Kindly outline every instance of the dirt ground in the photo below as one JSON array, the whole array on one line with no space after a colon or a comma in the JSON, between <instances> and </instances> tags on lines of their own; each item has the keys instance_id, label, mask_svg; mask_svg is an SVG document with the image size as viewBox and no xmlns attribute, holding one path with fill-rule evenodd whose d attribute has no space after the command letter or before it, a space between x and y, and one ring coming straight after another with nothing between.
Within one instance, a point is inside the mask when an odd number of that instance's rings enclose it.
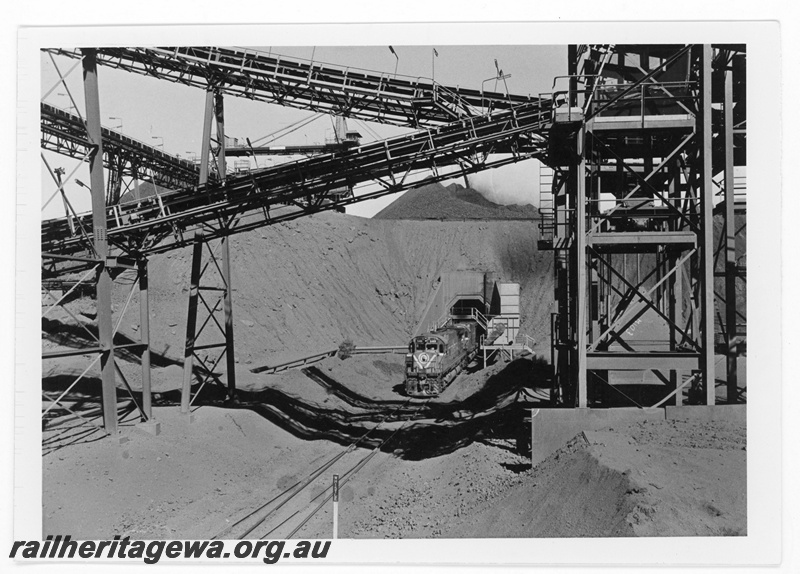
<instances>
[{"instance_id":1,"label":"dirt ground","mask_svg":"<svg viewBox=\"0 0 800 574\"><path fill-rule=\"evenodd\" d=\"M134 405L119 382L120 438L104 439L101 431L67 416L47 422L43 435L43 534L70 534L75 538L104 538L118 534L144 539L231 537L329 537L331 533L330 484L335 473L341 478L340 536L359 538L741 535L746 533L746 428L727 423L663 422L620 426L582 435L534 469L517 451L524 403L548 398L540 363L529 357L467 370L435 400L409 399L400 394L404 355L358 355L344 361L334 357L309 366L273 375L251 373L253 368L336 347L348 337L357 345L404 345L422 313L433 285L442 272L464 269L496 272L502 279L521 282L522 331L538 339L537 353L547 354L552 303L552 254L536 252L536 224L532 221L415 221L369 220L326 213L236 236L232 239L238 403L230 405L216 386L206 386L189 416L179 412L190 253L185 249L151 259L151 325L154 413L162 432L155 437L139 425ZM86 344L95 318L90 300L77 299L43 319L44 349ZM79 356L43 361L43 390L54 399L90 362ZM72 390L63 403L95 423L100 423L99 382L95 367ZM137 340L140 328L136 293L129 301L123 275L113 295L115 319L121 316L117 344ZM136 397L141 387L137 357L121 351L119 364Z\"/></svg>"},{"instance_id":2,"label":"dirt ground","mask_svg":"<svg viewBox=\"0 0 800 574\"><path fill-rule=\"evenodd\" d=\"M746 535L746 428L735 423L662 421L627 424L581 435L534 469L516 450L514 431L507 424L518 396L520 374L532 372L530 358L492 365L487 371L464 375L435 400L411 402L399 395L390 385L403 356L368 354L343 361L333 357L310 370L263 376L258 384L251 380L236 408L208 405L182 416L168 393L154 411L162 428L159 437L143 432L132 415L123 425L120 441L87 437L60 442L45 435L52 447L44 457L44 534L72 533L73 537L102 538L116 534L133 538L286 537L330 537L331 530L330 486L334 473L342 477L339 536L357 538Z\"/></svg>"}]
</instances>

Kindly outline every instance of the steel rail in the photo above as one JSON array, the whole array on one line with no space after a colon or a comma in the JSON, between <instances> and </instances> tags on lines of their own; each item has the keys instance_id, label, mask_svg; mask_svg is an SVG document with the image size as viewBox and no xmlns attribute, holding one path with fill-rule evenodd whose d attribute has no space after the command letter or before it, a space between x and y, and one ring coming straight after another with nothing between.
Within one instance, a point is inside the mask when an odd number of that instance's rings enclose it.
<instances>
[{"instance_id":1,"label":"steel rail","mask_svg":"<svg viewBox=\"0 0 800 574\"><path fill-rule=\"evenodd\" d=\"M406 420L385 439L357 463L345 472L340 481L339 486L343 486L357 474L362 469L366 466L379 451L399 433L405 428L408 423L414 420L413 414L412 417ZM297 525L286 538L289 539L293 536L309 522L324 506L333 496L332 492L324 498L298 526ZM290 519L294 517L296 513L274 528L262 537L262 539L271 534ZM332 486L327 488L317 495L311 502L319 498L332 488ZM428 399L418 407L417 412L421 411L428 403L432 399Z\"/></svg>"},{"instance_id":2,"label":"steel rail","mask_svg":"<svg viewBox=\"0 0 800 574\"><path fill-rule=\"evenodd\" d=\"M262 516L258 518L256 523L249 527L238 539L243 539L263 524L279 510L317 479L326 470L346 455L354 451L358 444L379 428L398 411L409 403L411 399L408 400L384 416L380 421L351 443L341 452L316 469L310 472L306 477L272 498L244 517L218 534L213 539L217 539L224 534L229 534L232 529L255 516L273 502L285 494L289 494L288 498ZM288 518L290 519L295 516L297 511ZM386 443L388 439L382 442L379 447ZM422 404L416 412L421 410ZM283 522L277 526L279 527L284 523Z\"/></svg>"}]
</instances>

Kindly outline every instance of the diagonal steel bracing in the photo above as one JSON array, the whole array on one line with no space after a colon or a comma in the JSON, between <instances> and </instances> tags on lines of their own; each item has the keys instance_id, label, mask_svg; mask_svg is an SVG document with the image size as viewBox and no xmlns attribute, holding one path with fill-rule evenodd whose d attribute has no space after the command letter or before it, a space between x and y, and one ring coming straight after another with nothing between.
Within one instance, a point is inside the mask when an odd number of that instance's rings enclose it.
<instances>
[{"instance_id":1,"label":"diagonal steel bracing","mask_svg":"<svg viewBox=\"0 0 800 574\"><path fill-rule=\"evenodd\" d=\"M719 184L718 175L733 188L733 157L741 161L745 135L732 127L745 125L742 108L737 108L732 86L740 85L739 102L743 96L743 76L730 75L732 70L744 70L743 47L682 46L678 47L619 46L570 49L569 91L551 99L567 98L572 110L556 115L550 134L550 163L555 175L548 193L548 221L542 227L552 234L540 243L555 249L558 313L554 315L552 339L555 374L554 398L566 404L584 407L604 403L604 388L616 389L612 373L648 369L671 390L656 403L684 401L680 389L691 384L689 400L714 404L714 283L712 198ZM726 306L719 323L736 325L734 280L729 279L736 271L732 201L717 212L729 211L718 257L724 252L727 298L715 294ZM728 351L728 401L737 399L734 351ZM647 311L652 322L647 339L637 341L635 327ZM724 131L712 116L714 106L723 110ZM628 267L632 257L636 269Z\"/></svg>"}]
</instances>

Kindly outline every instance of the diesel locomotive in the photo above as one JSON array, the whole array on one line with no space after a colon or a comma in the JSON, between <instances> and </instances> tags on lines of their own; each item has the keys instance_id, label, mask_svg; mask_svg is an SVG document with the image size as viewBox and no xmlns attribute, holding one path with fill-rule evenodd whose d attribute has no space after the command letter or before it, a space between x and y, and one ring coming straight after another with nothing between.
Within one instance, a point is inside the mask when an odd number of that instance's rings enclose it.
<instances>
[{"instance_id":1,"label":"diesel locomotive","mask_svg":"<svg viewBox=\"0 0 800 574\"><path fill-rule=\"evenodd\" d=\"M476 324L468 321L463 323L451 323L439 329L413 337L410 343L405 363L405 391L408 396L417 397L431 397L438 396L472 359L478 350Z\"/></svg>"}]
</instances>

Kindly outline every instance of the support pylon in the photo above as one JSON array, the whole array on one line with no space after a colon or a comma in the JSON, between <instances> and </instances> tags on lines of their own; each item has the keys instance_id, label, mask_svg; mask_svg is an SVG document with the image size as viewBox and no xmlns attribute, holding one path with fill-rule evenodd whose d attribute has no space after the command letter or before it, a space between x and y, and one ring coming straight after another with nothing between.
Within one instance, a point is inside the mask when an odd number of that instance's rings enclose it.
<instances>
[{"instance_id":1,"label":"support pylon","mask_svg":"<svg viewBox=\"0 0 800 574\"><path fill-rule=\"evenodd\" d=\"M181 412L188 413L192 404L206 383L212 380L219 384L223 384L216 368L225 356L228 401L234 401L236 388L230 253L230 239L226 232L234 222L221 219L218 223L224 236L215 247L205 241L201 233L196 234L193 249L190 293L187 317L186 340L184 358L184 378L181 403ZM209 165L213 158L219 185L225 186L226 171L223 96L210 87L206 94L199 184L201 188L209 184ZM222 284L210 285L203 278L209 279L215 269ZM201 384L195 396L191 398L191 384L196 375ZM220 296L212 306L204 293L214 292ZM214 315L219 309L221 303L225 321L221 324ZM198 313L202 309L205 313L205 318L197 329ZM216 138L212 139L212 127L216 124ZM204 331L209 333L203 338Z\"/></svg>"},{"instance_id":2,"label":"support pylon","mask_svg":"<svg viewBox=\"0 0 800 574\"><path fill-rule=\"evenodd\" d=\"M90 159L90 175L92 203L92 216L94 247L100 265L97 272L96 291L97 319L101 358L101 368L103 415L105 429L112 436L117 433L117 408L111 298L112 280L107 264L108 249L104 177L103 168L103 148L96 59L96 51L92 49L83 49L83 74L86 109L86 124L89 139L95 147Z\"/></svg>"}]
</instances>

